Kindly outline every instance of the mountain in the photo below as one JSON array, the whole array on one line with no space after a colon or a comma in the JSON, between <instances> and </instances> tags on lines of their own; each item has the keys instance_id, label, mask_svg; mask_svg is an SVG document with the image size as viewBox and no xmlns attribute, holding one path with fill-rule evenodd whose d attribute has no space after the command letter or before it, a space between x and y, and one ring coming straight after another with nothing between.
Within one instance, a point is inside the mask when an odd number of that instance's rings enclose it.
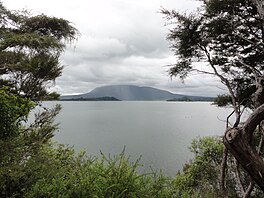
<instances>
[{"instance_id":1,"label":"mountain","mask_svg":"<svg viewBox=\"0 0 264 198\"><path fill-rule=\"evenodd\" d=\"M105 86L96 88L90 92L85 94L75 95L61 96L61 100L65 100L83 98L94 98L109 97L113 97L119 100L132 101L159 101L172 99L175 100L180 100L181 98L185 98L187 97L192 100L192 99L197 98L203 98L205 97L189 96L183 95L171 93L171 92L154 88L150 87L142 87L130 85L111 85L109 86Z\"/></svg>"}]
</instances>

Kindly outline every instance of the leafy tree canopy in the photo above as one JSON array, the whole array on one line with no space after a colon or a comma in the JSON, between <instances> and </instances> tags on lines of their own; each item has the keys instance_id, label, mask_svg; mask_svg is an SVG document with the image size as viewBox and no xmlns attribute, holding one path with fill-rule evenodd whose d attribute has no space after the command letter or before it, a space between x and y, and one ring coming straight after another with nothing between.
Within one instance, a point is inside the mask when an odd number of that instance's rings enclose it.
<instances>
[{"instance_id":1,"label":"leafy tree canopy","mask_svg":"<svg viewBox=\"0 0 264 198\"><path fill-rule=\"evenodd\" d=\"M7 10L0 2L0 74L0 84L1 86L5 85L11 87L13 92L23 97L29 98L35 101L45 98L47 94L47 85L55 80L59 76L61 75L62 67L59 62L59 58L65 47L66 42L75 39L78 31L66 20L53 17L49 17L43 14L37 16L33 16L26 11L22 12Z\"/></svg>"},{"instance_id":2,"label":"leafy tree canopy","mask_svg":"<svg viewBox=\"0 0 264 198\"><path fill-rule=\"evenodd\" d=\"M221 98L215 101L223 104L231 104L234 109L235 121L232 125L227 121L228 126L224 138L225 145L243 167L264 192L264 183L261 175L264 175L264 163L261 149L263 149L263 138L259 138L259 146L253 145L254 133L257 127L263 135L264 127L264 87L264 13L263 1L255 0L200 0L203 4L196 13L188 14L182 14L174 10L169 10L163 9L162 12L171 25L171 28L167 38L174 53L178 61L170 67L169 72L171 76L177 76L184 79L189 75L195 72L216 76L226 87L229 93L229 97ZM244 107L252 109L252 113L245 122L240 122ZM203 62L203 67L194 66L196 62ZM222 189L224 194L224 182L222 182ZM226 172L222 171L223 175L222 180ZM225 166L223 161L223 170Z\"/></svg>"},{"instance_id":3,"label":"leafy tree canopy","mask_svg":"<svg viewBox=\"0 0 264 198\"><path fill-rule=\"evenodd\" d=\"M168 35L168 39L171 44L171 49L173 50L178 61L170 68L170 75L185 78L192 72L198 72L210 74L217 76L231 91L235 98L239 102L249 102L251 94L256 90L255 75L260 76L264 69L263 64L264 54L264 45L262 41L262 21L258 14L256 7L248 0L233 0L225 1L212 0L205 1L202 10L195 14L187 15L179 13L173 10L171 11L165 10L161 11L166 15L167 19L172 20L173 27ZM193 65L197 61L206 63L208 68L202 70Z\"/></svg>"},{"instance_id":4,"label":"leafy tree canopy","mask_svg":"<svg viewBox=\"0 0 264 198\"><path fill-rule=\"evenodd\" d=\"M23 197L25 191L29 189L40 177L32 174L31 169L40 169L41 163L37 165L37 161L41 159L43 149L50 146L50 142L54 132L59 126L53 123L55 116L59 113L60 107L57 106L52 109L44 109L35 115L35 119L31 123L25 124L32 109L43 99L58 98L58 94L54 93L48 93L48 89L59 75L60 76L63 68L59 61L59 58L67 43L75 39L79 32L66 20L44 15L33 16L26 11L11 11L5 8L0 1L0 145L1 149L0 154L0 197ZM32 163L36 165L32 168Z\"/></svg>"}]
</instances>

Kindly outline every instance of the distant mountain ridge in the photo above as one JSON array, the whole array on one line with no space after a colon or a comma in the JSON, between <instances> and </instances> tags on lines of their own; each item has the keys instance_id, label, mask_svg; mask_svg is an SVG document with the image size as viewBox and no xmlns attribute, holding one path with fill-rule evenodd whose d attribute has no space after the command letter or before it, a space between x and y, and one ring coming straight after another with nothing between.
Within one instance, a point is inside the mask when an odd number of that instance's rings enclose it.
<instances>
[{"instance_id":1,"label":"distant mountain ridge","mask_svg":"<svg viewBox=\"0 0 264 198\"><path fill-rule=\"evenodd\" d=\"M195 100L195 98L204 99L208 99L208 97L192 96L188 96L180 94L175 94L168 91L163 90L151 87L142 87L131 85L108 85L110 86L105 86L96 88L88 93L77 95L75 95L61 96L61 100L66 100L82 98L96 98L109 97L113 97L119 100L130 101L158 101L171 100L171 99L175 100L188 97L191 100Z\"/></svg>"}]
</instances>

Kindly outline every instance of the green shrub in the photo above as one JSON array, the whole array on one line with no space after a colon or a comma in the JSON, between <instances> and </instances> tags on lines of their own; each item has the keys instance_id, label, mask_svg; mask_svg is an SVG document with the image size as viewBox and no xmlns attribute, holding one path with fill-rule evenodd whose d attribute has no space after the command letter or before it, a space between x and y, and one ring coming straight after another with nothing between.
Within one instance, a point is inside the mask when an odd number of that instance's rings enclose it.
<instances>
[{"instance_id":1,"label":"green shrub","mask_svg":"<svg viewBox=\"0 0 264 198\"><path fill-rule=\"evenodd\" d=\"M47 158L48 161L46 165L42 163L42 170L37 170L46 174L36 182L26 194L26 197L105 197L109 198L124 197L171 197L173 192L171 186L171 180L160 173L142 174L138 173L139 161L131 162L124 152L118 155L108 158L102 154L101 158L88 158L83 152L77 156L74 155L74 150L66 147L60 147L58 148L44 151L42 156Z\"/></svg>"}]
</instances>

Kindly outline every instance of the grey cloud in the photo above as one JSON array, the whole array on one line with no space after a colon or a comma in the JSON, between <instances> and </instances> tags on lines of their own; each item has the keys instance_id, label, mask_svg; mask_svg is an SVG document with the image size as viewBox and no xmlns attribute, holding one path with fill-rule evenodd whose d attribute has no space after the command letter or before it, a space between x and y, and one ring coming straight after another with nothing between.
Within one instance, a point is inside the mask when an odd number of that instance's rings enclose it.
<instances>
[{"instance_id":1,"label":"grey cloud","mask_svg":"<svg viewBox=\"0 0 264 198\"><path fill-rule=\"evenodd\" d=\"M17 9L28 8L37 14L44 13L53 16L64 18L72 22L81 33L79 40L71 46L69 46L61 58L62 65L66 65L62 75L58 80L54 89L62 94L81 93L87 92L96 87L105 85L116 84L130 84L144 86L151 86L171 91L175 93L179 93L201 95L215 95L219 92L215 87L220 85L215 80L209 77L191 76L183 85L179 79L170 79L167 72L168 68L163 66L176 62L169 49L166 39L167 28L165 27L162 17L158 12L161 7L188 11L187 8L191 10L195 9L199 3L198 1L188 0L169 0L165 1L161 0L100 0L94 1L90 0L86 1L77 0L73 1L68 0L60 1L45 0L47 1L19 0L3 0L4 5L11 9Z\"/></svg>"}]
</instances>

